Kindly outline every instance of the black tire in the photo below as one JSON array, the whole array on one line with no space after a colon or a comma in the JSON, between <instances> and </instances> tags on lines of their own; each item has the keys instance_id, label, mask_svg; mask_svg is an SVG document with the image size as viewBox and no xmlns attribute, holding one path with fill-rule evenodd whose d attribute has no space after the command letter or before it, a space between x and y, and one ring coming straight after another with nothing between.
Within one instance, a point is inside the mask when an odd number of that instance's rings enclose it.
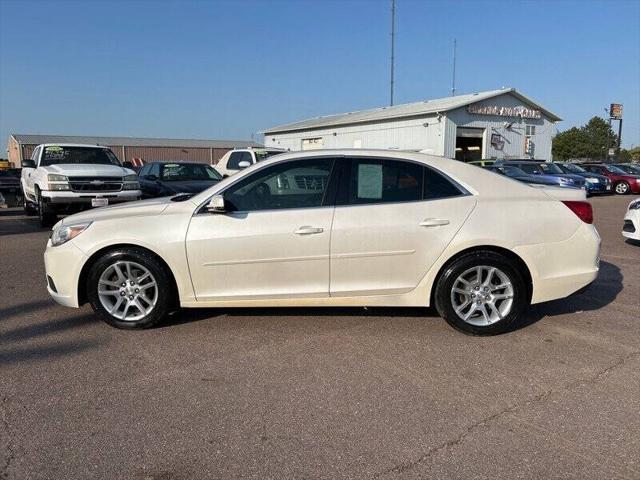
<instances>
[{"instance_id":1,"label":"black tire","mask_svg":"<svg viewBox=\"0 0 640 480\"><path fill-rule=\"evenodd\" d=\"M51 228L57 221L57 214L53 211L49 207L44 200L38 188L35 188L35 194L37 199L38 205L37 209L39 217L41 227L46 228Z\"/></svg>"},{"instance_id":2,"label":"black tire","mask_svg":"<svg viewBox=\"0 0 640 480\"><path fill-rule=\"evenodd\" d=\"M627 195L630 191L630 185L625 181L621 181L617 183L616 182L614 189L616 194L623 195Z\"/></svg>"},{"instance_id":3,"label":"black tire","mask_svg":"<svg viewBox=\"0 0 640 480\"><path fill-rule=\"evenodd\" d=\"M530 301L527 284L517 266L511 259L493 251L475 251L461 256L450 263L445 269L437 281L435 293L435 306L441 316L452 326L458 330L471 335L496 335L512 329L516 326L521 317L523 311ZM494 323L478 325L470 323L470 321L481 322L484 318L473 319L466 321L457 313L452 302L453 289L459 277L471 269L480 266L495 267L510 280L513 293L510 309L506 315ZM455 298L465 299L471 300L471 296ZM470 302L470 310L473 306L474 300ZM475 289L472 284L469 291Z\"/></svg>"},{"instance_id":4,"label":"black tire","mask_svg":"<svg viewBox=\"0 0 640 480\"><path fill-rule=\"evenodd\" d=\"M25 215L29 216L33 216L37 215L37 208L34 207L33 203L29 201L24 191L22 191L23 207Z\"/></svg>"},{"instance_id":5,"label":"black tire","mask_svg":"<svg viewBox=\"0 0 640 480\"><path fill-rule=\"evenodd\" d=\"M148 251L136 248L120 248L104 253L91 267L87 276L86 290L88 299L93 309L105 322L113 327L121 329L143 329L152 327L163 321L174 308L177 303L177 297L172 276L164 264ZM151 274L157 285L157 299L155 304L145 316L136 320L122 320L112 315L102 303L98 294L98 286L101 275L111 266L120 261L134 262L146 268Z\"/></svg>"}]
</instances>

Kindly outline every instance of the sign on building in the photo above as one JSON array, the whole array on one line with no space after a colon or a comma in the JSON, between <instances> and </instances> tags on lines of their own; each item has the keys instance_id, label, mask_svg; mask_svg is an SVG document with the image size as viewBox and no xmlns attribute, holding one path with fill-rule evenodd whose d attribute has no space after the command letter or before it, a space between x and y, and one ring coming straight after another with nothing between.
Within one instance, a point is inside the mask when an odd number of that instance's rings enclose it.
<instances>
[{"instance_id":1,"label":"sign on building","mask_svg":"<svg viewBox=\"0 0 640 480\"><path fill-rule=\"evenodd\" d=\"M610 118L615 119L622 119L623 113L623 105L621 104L612 103L610 106Z\"/></svg>"},{"instance_id":2,"label":"sign on building","mask_svg":"<svg viewBox=\"0 0 640 480\"><path fill-rule=\"evenodd\" d=\"M541 119L541 110L529 109L523 106L510 107L490 106L484 105L472 104L467 106L467 112L472 114L487 115L510 117L515 117L535 119Z\"/></svg>"}]
</instances>

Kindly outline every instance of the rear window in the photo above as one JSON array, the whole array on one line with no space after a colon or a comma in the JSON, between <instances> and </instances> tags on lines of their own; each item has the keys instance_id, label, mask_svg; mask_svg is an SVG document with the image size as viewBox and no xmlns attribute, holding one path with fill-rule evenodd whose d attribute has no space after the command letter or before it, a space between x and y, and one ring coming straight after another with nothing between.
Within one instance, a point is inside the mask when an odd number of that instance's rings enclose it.
<instances>
[{"instance_id":1,"label":"rear window","mask_svg":"<svg viewBox=\"0 0 640 480\"><path fill-rule=\"evenodd\" d=\"M53 146L45 146L40 161L40 166L47 166L61 164L100 164L122 166L117 158L109 149L103 148L81 147Z\"/></svg>"}]
</instances>

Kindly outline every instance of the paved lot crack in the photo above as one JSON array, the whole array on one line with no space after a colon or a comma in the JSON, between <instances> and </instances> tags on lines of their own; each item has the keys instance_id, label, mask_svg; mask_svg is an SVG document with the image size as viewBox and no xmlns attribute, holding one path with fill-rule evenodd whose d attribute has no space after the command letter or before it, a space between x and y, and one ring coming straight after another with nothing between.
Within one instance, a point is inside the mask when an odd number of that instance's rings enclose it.
<instances>
[{"instance_id":1,"label":"paved lot crack","mask_svg":"<svg viewBox=\"0 0 640 480\"><path fill-rule=\"evenodd\" d=\"M504 416L515 412L525 407L544 401L551 395L569 391L579 386L595 384L601 379L613 371L619 368L633 358L640 356L640 351L633 351L619 358L616 362L601 370L589 378L585 379L580 379L570 383L557 390L551 389L538 394L523 402L508 406L501 410L479 420L466 427L462 433L455 437L427 450L425 453L413 461L397 464L392 467L375 474L372 478L377 479L383 476L391 474L393 475L400 474L412 469L442 451L460 444L470 435L479 428L496 420Z\"/></svg>"}]
</instances>

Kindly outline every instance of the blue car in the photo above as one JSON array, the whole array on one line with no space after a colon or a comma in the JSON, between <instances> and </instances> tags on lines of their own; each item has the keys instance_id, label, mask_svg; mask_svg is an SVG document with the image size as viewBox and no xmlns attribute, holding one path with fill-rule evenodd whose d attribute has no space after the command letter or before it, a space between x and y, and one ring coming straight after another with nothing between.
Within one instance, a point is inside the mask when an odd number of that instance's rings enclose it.
<instances>
[{"instance_id":1,"label":"blue car","mask_svg":"<svg viewBox=\"0 0 640 480\"><path fill-rule=\"evenodd\" d=\"M499 165L513 166L523 170L526 174L535 176L553 182L552 184L563 187L586 188L586 183L585 178L579 175L570 174L566 173L555 164L545 162L541 160L537 161L531 160L508 160L506 161L501 161Z\"/></svg>"},{"instance_id":2,"label":"blue car","mask_svg":"<svg viewBox=\"0 0 640 480\"><path fill-rule=\"evenodd\" d=\"M529 175L519 168L511 165L498 165L500 166L483 167L486 169L495 173L506 176L525 183L532 184L544 185L559 186L558 182L556 178L548 178L544 175Z\"/></svg>"},{"instance_id":3,"label":"blue car","mask_svg":"<svg viewBox=\"0 0 640 480\"><path fill-rule=\"evenodd\" d=\"M570 163L555 163L558 167L566 173L583 176L586 182L585 186L588 194L590 195L599 193L600 194L612 194L613 192L611 180L605 176L588 171L578 165Z\"/></svg>"}]
</instances>

